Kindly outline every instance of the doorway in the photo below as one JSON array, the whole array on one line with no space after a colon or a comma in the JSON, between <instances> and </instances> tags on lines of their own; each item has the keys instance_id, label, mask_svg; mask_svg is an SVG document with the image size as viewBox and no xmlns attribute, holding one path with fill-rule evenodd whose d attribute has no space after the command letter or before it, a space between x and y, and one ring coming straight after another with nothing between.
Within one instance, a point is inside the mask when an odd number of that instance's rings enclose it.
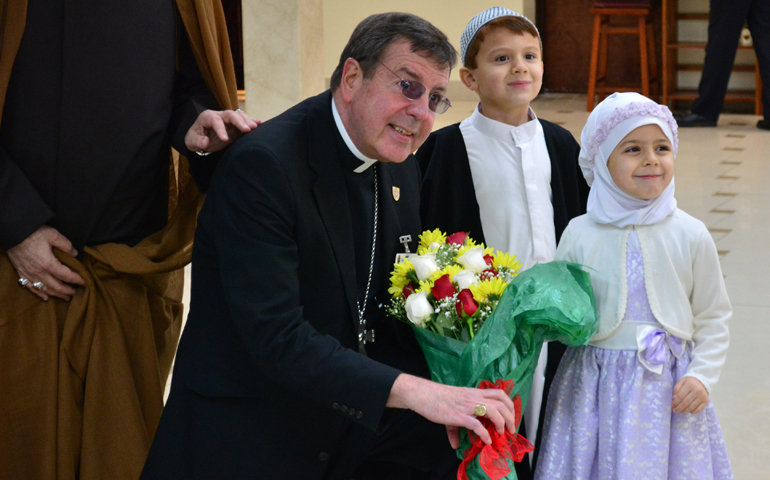
<instances>
[{"instance_id":1,"label":"doorway","mask_svg":"<svg viewBox=\"0 0 770 480\"><path fill-rule=\"evenodd\" d=\"M543 91L581 93L587 93L591 48L593 17L589 10L594 6L595 0L536 0L536 23L542 34L544 66ZM639 55L638 37L631 35L616 35L611 38L609 43L607 84L616 85L639 85L641 77ZM661 19L660 0L652 2L652 15L655 34L656 54L660 66L660 27ZM629 26L635 26L635 20L629 19ZM621 25L620 21L613 19L613 24Z\"/></svg>"}]
</instances>

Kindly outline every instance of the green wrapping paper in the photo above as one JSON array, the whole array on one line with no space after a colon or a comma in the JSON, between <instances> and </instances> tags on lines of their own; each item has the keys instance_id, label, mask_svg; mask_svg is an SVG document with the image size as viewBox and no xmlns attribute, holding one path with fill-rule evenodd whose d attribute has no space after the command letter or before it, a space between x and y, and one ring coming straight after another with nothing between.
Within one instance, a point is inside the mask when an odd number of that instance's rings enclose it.
<instances>
[{"instance_id":1,"label":"green wrapping paper","mask_svg":"<svg viewBox=\"0 0 770 480\"><path fill-rule=\"evenodd\" d=\"M525 409L543 342L555 340L570 346L584 345L596 331L598 324L594 297L589 274L579 265L559 261L534 266L520 273L507 287L495 311L484 323L471 341L466 343L417 327L412 328L425 355L433 380L443 384L465 387L477 387L482 380L514 380L512 396L520 395L523 410ZM488 479L478 464L477 459L467 469L470 479ZM462 443L456 454L461 458L471 443L464 428L461 434ZM511 473L505 478L515 480L516 475L511 463Z\"/></svg>"}]
</instances>

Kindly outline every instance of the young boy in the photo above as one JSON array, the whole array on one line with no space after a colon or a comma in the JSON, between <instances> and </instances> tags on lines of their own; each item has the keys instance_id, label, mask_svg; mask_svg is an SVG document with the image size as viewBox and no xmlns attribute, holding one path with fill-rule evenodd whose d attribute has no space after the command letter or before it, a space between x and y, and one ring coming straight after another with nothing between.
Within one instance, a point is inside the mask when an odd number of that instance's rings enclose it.
<instances>
[{"instance_id":1,"label":"young boy","mask_svg":"<svg viewBox=\"0 0 770 480\"><path fill-rule=\"evenodd\" d=\"M439 228L448 233L467 230L476 241L482 241L488 246L517 255L524 268L553 260L557 243L569 220L584 213L589 190L578 165L579 144L566 129L538 118L529 106L541 88L543 71L542 48L538 30L530 20L506 8L493 7L470 20L461 37L461 57L464 67L459 71L464 84L479 95L479 104L471 116L462 122L434 132L416 154L422 169L421 212L424 228ZM515 464L519 480L530 479L536 463L542 419L549 387L565 347L555 342L544 346L524 420L519 431L536 444L530 463L526 461Z\"/></svg>"}]
</instances>

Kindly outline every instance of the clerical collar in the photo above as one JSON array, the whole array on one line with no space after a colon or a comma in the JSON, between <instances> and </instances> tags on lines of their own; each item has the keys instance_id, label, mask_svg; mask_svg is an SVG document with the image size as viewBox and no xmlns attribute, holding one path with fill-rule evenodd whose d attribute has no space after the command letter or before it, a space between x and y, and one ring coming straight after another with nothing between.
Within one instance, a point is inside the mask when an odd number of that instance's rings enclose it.
<instances>
[{"instance_id":1,"label":"clerical collar","mask_svg":"<svg viewBox=\"0 0 770 480\"><path fill-rule=\"evenodd\" d=\"M519 126L513 126L490 118L483 115L480 110L482 105L478 104L470 118L470 122L479 132L502 142L508 143L512 142L517 145L531 141L537 134L537 116L530 106L528 110L529 121Z\"/></svg>"},{"instance_id":2,"label":"clerical collar","mask_svg":"<svg viewBox=\"0 0 770 480\"><path fill-rule=\"evenodd\" d=\"M352 170L356 173L361 173L365 171L377 162L377 160L366 157L355 145L349 136L339 114L334 98L332 96L332 111L336 126L346 145L349 149L363 164Z\"/></svg>"}]
</instances>

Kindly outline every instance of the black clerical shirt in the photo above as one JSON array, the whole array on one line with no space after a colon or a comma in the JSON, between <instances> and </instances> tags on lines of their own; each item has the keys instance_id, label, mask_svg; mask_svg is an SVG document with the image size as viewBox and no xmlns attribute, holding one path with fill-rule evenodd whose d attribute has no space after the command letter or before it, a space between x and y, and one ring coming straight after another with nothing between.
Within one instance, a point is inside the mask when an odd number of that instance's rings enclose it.
<instances>
[{"instance_id":1,"label":"black clerical shirt","mask_svg":"<svg viewBox=\"0 0 770 480\"><path fill-rule=\"evenodd\" d=\"M376 163L361 173L353 172L364 163L356 157L346 145L341 135L337 132L337 145L348 195L355 252L357 297L359 305L364 305L364 296L366 291L372 252L375 196L374 191L374 169L378 167ZM381 239L377 238L371 283L368 296L365 303L366 307L365 316L368 328L372 325L378 314L378 299L375 298L381 287L382 276Z\"/></svg>"}]
</instances>

